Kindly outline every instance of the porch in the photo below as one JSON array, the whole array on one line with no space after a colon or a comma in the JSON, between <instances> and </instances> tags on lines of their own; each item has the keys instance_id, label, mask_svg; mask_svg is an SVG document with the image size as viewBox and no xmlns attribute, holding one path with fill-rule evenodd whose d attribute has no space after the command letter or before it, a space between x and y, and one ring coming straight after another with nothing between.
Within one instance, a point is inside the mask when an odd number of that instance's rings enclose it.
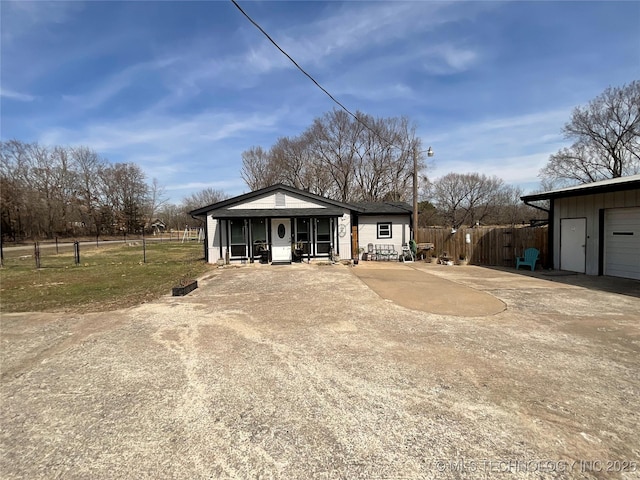
<instances>
[{"instance_id":1,"label":"porch","mask_svg":"<svg viewBox=\"0 0 640 480\"><path fill-rule=\"evenodd\" d=\"M339 220L338 216L327 216L323 215L307 216L263 216L220 218L215 219L217 224L216 236L212 245L219 250L219 258L224 259L225 263L252 263L256 262L277 264L299 262L303 259L329 258L340 253L338 238Z\"/></svg>"}]
</instances>

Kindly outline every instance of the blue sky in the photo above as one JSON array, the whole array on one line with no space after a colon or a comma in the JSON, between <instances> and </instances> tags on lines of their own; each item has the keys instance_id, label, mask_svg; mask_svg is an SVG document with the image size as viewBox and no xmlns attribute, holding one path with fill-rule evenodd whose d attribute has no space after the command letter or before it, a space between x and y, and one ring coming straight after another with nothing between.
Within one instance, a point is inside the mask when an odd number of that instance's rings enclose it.
<instances>
[{"instance_id":1,"label":"blue sky","mask_svg":"<svg viewBox=\"0 0 640 480\"><path fill-rule=\"evenodd\" d=\"M240 175L242 152L252 146L270 147L280 136L295 136L335 105L262 36L230 2L1 2L1 138L55 145L86 145L113 162L133 162L140 165L150 180L156 177L174 204L189 194L210 186L234 195L248 191ZM437 154L426 173L433 179L450 172L478 172L496 176L527 191L538 188L538 172L550 155L567 144L560 131L575 106L584 105L609 86L619 86L640 77L640 2L251 2L239 0L239 4L299 63L348 108L383 117L406 116L414 122L425 146L431 145Z\"/></svg>"}]
</instances>

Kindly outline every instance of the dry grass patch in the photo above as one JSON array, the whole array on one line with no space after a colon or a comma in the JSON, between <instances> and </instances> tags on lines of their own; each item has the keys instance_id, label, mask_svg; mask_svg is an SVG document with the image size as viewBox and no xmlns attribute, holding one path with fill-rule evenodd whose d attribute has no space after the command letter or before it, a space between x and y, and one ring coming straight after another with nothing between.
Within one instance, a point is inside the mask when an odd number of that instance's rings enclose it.
<instances>
[{"instance_id":1,"label":"dry grass patch","mask_svg":"<svg viewBox=\"0 0 640 480\"><path fill-rule=\"evenodd\" d=\"M145 264L141 244L125 244L81 251L81 265L75 265L73 253L48 254L42 258L41 268L36 269L33 259L8 258L0 272L0 305L3 312L45 311L60 311L89 312L124 308L152 300L170 292L172 287L185 278L195 278L203 274L210 266L204 262L202 245L198 243L150 243L146 244L146 260Z\"/></svg>"}]
</instances>

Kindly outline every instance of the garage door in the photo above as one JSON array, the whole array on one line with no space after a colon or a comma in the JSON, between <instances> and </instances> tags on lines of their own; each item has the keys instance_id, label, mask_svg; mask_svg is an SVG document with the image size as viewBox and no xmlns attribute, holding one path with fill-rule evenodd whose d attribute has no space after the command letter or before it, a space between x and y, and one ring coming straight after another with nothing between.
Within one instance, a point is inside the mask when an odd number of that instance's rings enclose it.
<instances>
[{"instance_id":1,"label":"garage door","mask_svg":"<svg viewBox=\"0 0 640 480\"><path fill-rule=\"evenodd\" d=\"M629 278L640 279L640 208L630 208L610 209L605 211L605 275Z\"/></svg>"}]
</instances>

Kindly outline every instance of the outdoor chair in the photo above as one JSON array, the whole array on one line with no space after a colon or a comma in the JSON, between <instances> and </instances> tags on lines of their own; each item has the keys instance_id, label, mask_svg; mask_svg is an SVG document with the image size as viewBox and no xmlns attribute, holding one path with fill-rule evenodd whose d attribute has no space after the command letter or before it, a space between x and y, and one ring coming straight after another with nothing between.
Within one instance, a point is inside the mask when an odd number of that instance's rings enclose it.
<instances>
[{"instance_id":1,"label":"outdoor chair","mask_svg":"<svg viewBox=\"0 0 640 480\"><path fill-rule=\"evenodd\" d=\"M367 246L367 259L370 260L376 260L376 254L374 250L374 245L371 243L370 242Z\"/></svg>"},{"instance_id":2,"label":"outdoor chair","mask_svg":"<svg viewBox=\"0 0 640 480\"><path fill-rule=\"evenodd\" d=\"M380 244L376 244L375 248L375 252L377 260L387 260L388 258L388 252L386 248L386 245Z\"/></svg>"},{"instance_id":3,"label":"outdoor chair","mask_svg":"<svg viewBox=\"0 0 640 480\"><path fill-rule=\"evenodd\" d=\"M532 272L535 270L535 265L538 259L539 255L539 250L535 248L529 248L524 251L524 257L516 257L516 269L519 269L520 265L525 265L530 266Z\"/></svg>"},{"instance_id":4,"label":"outdoor chair","mask_svg":"<svg viewBox=\"0 0 640 480\"><path fill-rule=\"evenodd\" d=\"M415 257L410 245L406 243L402 245L402 251L400 256L400 260L403 262L413 262L415 259Z\"/></svg>"},{"instance_id":5,"label":"outdoor chair","mask_svg":"<svg viewBox=\"0 0 640 480\"><path fill-rule=\"evenodd\" d=\"M387 245L387 250L388 254L387 258L388 260L392 260L392 259L397 261L399 256L399 253L395 250L395 246L391 244L392 245Z\"/></svg>"}]
</instances>

